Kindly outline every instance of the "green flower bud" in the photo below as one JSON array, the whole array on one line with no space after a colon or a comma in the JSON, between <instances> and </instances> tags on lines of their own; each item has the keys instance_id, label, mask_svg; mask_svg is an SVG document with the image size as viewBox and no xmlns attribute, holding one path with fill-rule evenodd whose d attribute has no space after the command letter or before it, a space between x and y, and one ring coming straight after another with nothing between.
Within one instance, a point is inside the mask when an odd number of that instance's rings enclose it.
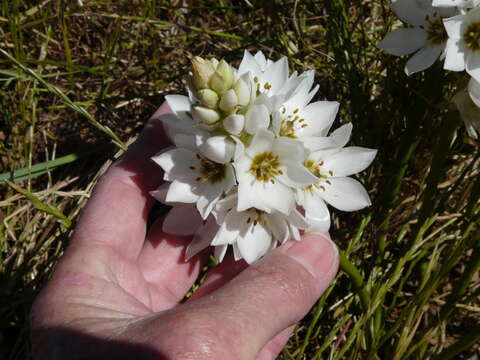
<instances>
[{"instance_id":1,"label":"green flower bud","mask_svg":"<svg viewBox=\"0 0 480 360\"><path fill-rule=\"evenodd\" d=\"M239 79L234 85L234 89L238 99L238 104L242 106L247 106L250 101L250 95L251 95L249 86L241 79Z\"/></svg>"},{"instance_id":2,"label":"green flower bud","mask_svg":"<svg viewBox=\"0 0 480 360\"><path fill-rule=\"evenodd\" d=\"M210 80L210 88L217 92L217 93L221 94L232 87L235 77L234 72L231 66L226 62L223 59L218 65L215 71Z\"/></svg>"},{"instance_id":3,"label":"green flower bud","mask_svg":"<svg viewBox=\"0 0 480 360\"><path fill-rule=\"evenodd\" d=\"M215 73L215 69L210 61L209 61L197 56L192 61L192 82L196 90L207 88L211 77Z\"/></svg>"},{"instance_id":4,"label":"green flower bud","mask_svg":"<svg viewBox=\"0 0 480 360\"><path fill-rule=\"evenodd\" d=\"M199 123L201 123L209 125L213 124L219 121L220 120L220 116L218 112L212 109L207 108L200 106L194 106L192 109L192 115L195 121Z\"/></svg>"},{"instance_id":5,"label":"green flower bud","mask_svg":"<svg viewBox=\"0 0 480 360\"><path fill-rule=\"evenodd\" d=\"M218 97L217 93L210 89L203 89L198 91L197 95L199 99L203 105L209 108L215 109L217 106L219 99L219 95Z\"/></svg>"},{"instance_id":6,"label":"green flower bud","mask_svg":"<svg viewBox=\"0 0 480 360\"><path fill-rule=\"evenodd\" d=\"M219 105L220 109L228 113L232 112L237 105L238 103L237 95L233 89L231 89L227 91L222 95Z\"/></svg>"}]
</instances>

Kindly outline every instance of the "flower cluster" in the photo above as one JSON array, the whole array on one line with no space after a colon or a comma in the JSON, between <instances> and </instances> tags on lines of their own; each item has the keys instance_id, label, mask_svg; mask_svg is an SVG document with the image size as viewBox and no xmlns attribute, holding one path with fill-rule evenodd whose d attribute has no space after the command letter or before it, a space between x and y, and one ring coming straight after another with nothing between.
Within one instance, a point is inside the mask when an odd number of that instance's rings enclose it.
<instances>
[{"instance_id":1,"label":"flower cluster","mask_svg":"<svg viewBox=\"0 0 480 360\"><path fill-rule=\"evenodd\" d=\"M459 109L464 120L469 134L476 139L480 129L480 0L396 0L391 5L397 16L409 26L397 29L387 35L379 44L380 48L394 55L400 56L414 54L408 61L405 67L405 73L409 75L426 69L439 59L444 61L444 69L458 72L465 71L471 76L468 87L457 94L453 100Z\"/></svg>"},{"instance_id":2,"label":"flower cluster","mask_svg":"<svg viewBox=\"0 0 480 360\"><path fill-rule=\"evenodd\" d=\"M291 238L299 240L301 231L327 232L330 226L330 217L327 204L344 211L354 211L370 205L369 196L361 184L349 176L365 169L374 160L376 150L358 147L345 147L351 135L352 124L345 124L329 134L339 107L338 102L324 101L311 102L319 87L314 85L314 71L290 74L286 57L271 62L260 51L254 56L246 51L238 70L223 60L194 58L188 82L188 96L170 95L165 98L173 113L161 117L166 131L175 146L154 156L153 160L163 168L165 183L152 193L156 199L173 207L164 221L164 232L182 235L194 235L185 257L189 258L210 245L215 247L215 255L220 262L225 255L228 245L232 245L235 258L252 263L277 246Z\"/></svg>"}]
</instances>

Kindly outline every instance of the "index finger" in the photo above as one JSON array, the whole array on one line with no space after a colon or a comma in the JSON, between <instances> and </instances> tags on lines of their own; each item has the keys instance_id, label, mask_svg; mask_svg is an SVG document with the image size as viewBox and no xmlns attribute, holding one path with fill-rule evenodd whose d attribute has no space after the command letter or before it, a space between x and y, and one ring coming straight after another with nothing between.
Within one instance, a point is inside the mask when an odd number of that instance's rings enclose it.
<instances>
[{"instance_id":1,"label":"index finger","mask_svg":"<svg viewBox=\"0 0 480 360\"><path fill-rule=\"evenodd\" d=\"M109 169L96 186L78 222L72 241L79 245L99 243L109 246L130 257L136 258L143 245L146 233L146 224L149 211L154 201L148 192L161 185L163 174L162 170L149 158L169 144L159 117L171 110L165 102L151 118L135 143L131 145L127 152Z\"/></svg>"}]
</instances>

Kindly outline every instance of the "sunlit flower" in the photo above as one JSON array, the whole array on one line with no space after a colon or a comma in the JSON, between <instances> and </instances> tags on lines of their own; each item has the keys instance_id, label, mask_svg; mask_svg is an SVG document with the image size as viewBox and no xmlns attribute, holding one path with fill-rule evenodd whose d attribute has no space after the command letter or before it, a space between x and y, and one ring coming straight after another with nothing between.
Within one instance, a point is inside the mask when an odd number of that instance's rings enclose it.
<instances>
[{"instance_id":1,"label":"sunlit flower","mask_svg":"<svg viewBox=\"0 0 480 360\"><path fill-rule=\"evenodd\" d=\"M451 7L468 8L472 8L480 5L480 0L432 0L432 5L436 7Z\"/></svg>"},{"instance_id":2,"label":"sunlit flower","mask_svg":"<svg viewBox=\"0 0 480 360\"><path fill-rule=\"evenodd\" d=\"M196 203L199 212L203 219L207 218L216 202L220 199L221 195L228 192L235 184L235 178L232 165L228 163L223 164L214 162L198 152L183 148L174 148L173 150L165 151L151 158L164 170L164 180L171 182L166 195L166 202L191 203Z\"/></svg>"},{"instance_id":3,"label":"sunlit flower","mask_svg":"<svg viewBox=\"0 0 480 360\"><path fill-rule=\"evenodd\" d=\"M330 215L326 203L342 211L354 211L359 210L371 204L368 194L360 182L349 177L363 170L369 166L376 156L376 150L359 147L343 147L347 142L351 132L351 125L346 124L331 135L338 145L333 147L329 144L324 148L309 154L304 164L319 180L315 183L297 190L297 201L299 205L303 206L310 231L327 232L330 226Z\"/></svg>"},{"instance_id":4,"label":"sunlit flower","mask_svg":"<svg viewBox=\"0 0 480 360\"><path fill-rule=\"evenodd\" d=\"M458 71L466 70L470 75L478 81L480 81L480 9L478 7L469 11L465 14L455 16L444 20L444 24L449 37L446 48L446 56L444 68L449 70Z\"/></svg>"},{"instance_id":5,"label":"sunlit flower","mask_svg":"<svg viewBox=\"0 0 480 360\"><path fill-rule=\"evenodd\" d=\"M252 139L249 146L237 156L234 163L238 185L238 201L237 210L242 211L253 208L269 213L276 211L288 215L294 207L294 188L311 185L318 179L303 166L304 150L301 143L292 139L284 138L276 138L272 132L261 128Z\"/></svg>"},{"instance_id":6,"label":"sunlit flower","mask_svg":"<svg viewBox=\"0 0 480 360\"><path fill-rule=\"evenodd\" d=\"M234 255L236 260L244 259L248 263L253 263L272 249L290 239L300 240L300 230L306 229L307 224L303 216L294 208L287 216L275 210L269 213L254 208L250 208L245 211L237 211L238 194L233 194L218 202L215 213L217 221L221 225L218 231L213 238L211 245L219 248L216 254L219 261L221 262L229 244L233 246Z\"/></svg>"},{"instance_id":7,"label":"sunlit flower","mask_svg":"<svg viewBox=\"0 0 480 360\"><path fill-rule=\"evenodd\" d=\"M425 70L433 64L444 53L445 47L448 37L441 19L452 16L458 12L453 8L447 8L433 7L430 0L397 0L390 5L399 18L413 27L397 29L387 34L385 38L379 43L378 47L394 55L401 56L415 53L408 61L405 67L405 73L408 75Z\"/></svg>"}]
</instances>

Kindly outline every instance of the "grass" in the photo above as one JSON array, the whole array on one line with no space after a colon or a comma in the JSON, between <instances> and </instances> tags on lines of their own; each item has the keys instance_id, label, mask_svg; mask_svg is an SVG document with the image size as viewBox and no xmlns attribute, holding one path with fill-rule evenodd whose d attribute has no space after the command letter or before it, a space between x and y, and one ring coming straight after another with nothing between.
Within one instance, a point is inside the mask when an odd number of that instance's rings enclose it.
<instances>
[{"instance_id":1,"label":"grass","mask_svg":"<svg viewBox=\"0 0 480 360\"><path fill-rule=\"evenodd\" d=\"M321 97L342 102L338 124L351 121L354 125L352 144L380 149L376 162L359 177L369 190L374 206L358 213L335 213L331 234L342 250L342 269L335 282L298 326L280 358L287 359L467 359L478 351L480 314L480 208L479 143L468 137L457 113L448 102L461 78L461 74L442 71L440 63L424 73L408 77L402 72L405 60L380 52L375 46L397 22L385 1L303 0L237 1L105 1L41 1L1 0L0 11L0 219L0 359L28 359L30 355L27 316L34 297L47 280L67 241L76 219L98 177L139 132L146 118L161 104L165 94L183 93L190 58L195 55L221 57L238 65L243 49L262 50L272 58L288 56L293 70L315 69Z\"/></svg>"}]
</instances>

